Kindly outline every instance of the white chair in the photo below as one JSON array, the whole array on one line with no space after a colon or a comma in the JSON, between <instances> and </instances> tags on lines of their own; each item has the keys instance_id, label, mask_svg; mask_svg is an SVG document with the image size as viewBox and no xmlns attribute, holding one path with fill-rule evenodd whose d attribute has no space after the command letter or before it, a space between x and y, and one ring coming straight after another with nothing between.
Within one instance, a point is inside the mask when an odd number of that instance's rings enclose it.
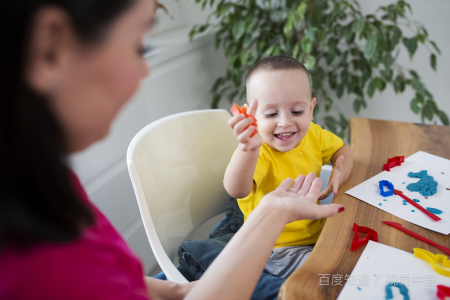
<instances>
[{"instance_id":1,"label":"white chair","mask_svg":"<svg viewBox=\"0 0 450 300\"><path fill-rule=\"evenodd\" d=\"M180 245L192 231L205 221L225 210L226 206L230 204L229 197L223 186L223 179L225 170L238 144L232 129L228 126L227 122L231 115L226 110L203 110L177 114L160 119L143 128L132 140L127 150L127 165L145 228L150 244L158 263L168 279L178 283L183 283L187 282L183 275L178 271L172 262Z\"/></svg>"}]
</instances>

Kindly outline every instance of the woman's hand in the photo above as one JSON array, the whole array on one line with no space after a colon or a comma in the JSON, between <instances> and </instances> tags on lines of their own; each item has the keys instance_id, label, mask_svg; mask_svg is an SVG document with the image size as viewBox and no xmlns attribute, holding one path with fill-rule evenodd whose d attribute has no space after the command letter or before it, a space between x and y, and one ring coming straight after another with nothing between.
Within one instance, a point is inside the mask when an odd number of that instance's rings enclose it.
<instances>
[{"instance_id":1,"label":"woman's hand","mask_svg":"<svg viewBox=\"0 0 450 300\"><path fill-rule=\"evenodd\" d=\"M233 130L235 134L240 145L239 146L242 151L251 151L257 149L259 149L263 142L263 140L260 134L256 133L251 137L256 129L252 124L254 120L250 117L245 118L244 114L240 114L231 118L228 123ZM248 114L255 116L257 110L258 102L255 98L251 103L249 108L247 105Z\"/></svg>"},{"instance_id":2,"label":"woman's hand","mask_svg":"<svg viewBox=\"0 0 450 300\"><path fill-rule=\"evenodd\" d=\"M149 293L150 298L156 300L180 300L185 298L188 293L197 283L197 281L183 284L179 284L174 282L162 280L157 279L149 277L144 277L145 282Z\"/></svg>"},{"instance_id":3,"label":"woman's hand","mask_svg":"<svg viewBox=\"0 0 450 300\"><path fill-rule=\"evenodd\" d=\"M282 215L287 218L286 223L289 223L298 220L305 219L314 220L332 216L340 212L344 211L344 206L337 204L321 205L317 204L322 183L321 179L316 177L315 173L311 173L306 176L302 175L297 177L293 183L291 178L285 179L276 190L265 196L262 201L274 201L276 205L280 208L283 213Z\"/></svg>"}]
</instances>

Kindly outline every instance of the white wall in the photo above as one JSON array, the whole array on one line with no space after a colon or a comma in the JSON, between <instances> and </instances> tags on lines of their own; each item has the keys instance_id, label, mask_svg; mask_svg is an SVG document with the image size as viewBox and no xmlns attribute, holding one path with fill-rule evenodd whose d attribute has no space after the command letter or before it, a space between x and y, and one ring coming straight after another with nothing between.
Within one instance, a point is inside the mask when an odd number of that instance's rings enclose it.
<instances>
[{"instance_id":1,"label":"white wall","mask_svg":"<svg viewBox=\"0 0 450 300\"><path fill-rule=\"evenodd\" d=\"M448 32L450 21L448 14L450 10L450 1L446 0L422 1L424 0L408 0L412 7L413 13L410 20L416 20L423 24L428 31L430 39L435 41L438 45L442 53L437 59L438 63L437 72L431 69L429 60L430 54L420 43L413 60L410 60L405 48L403 48L399 57L398 62L405 67L409 69L414 69L418 72L426 86L434 96L434 98L440 109L445 111L450 118L450 51L450 35ZM373 98L369 100L367 109L363 109L357 116L367 118L400 121L417 123L421 122L420 115L415 115L410 109L410 100L414 97L414 93L411 88L407 88L403 94L395 94L391 84L382 93L376 92ZM356 116L352 107L354 97L349 97L345 95L340 101L336 98L335 102L339 108L347 117ZM360 1L360 3L365 14L372 13L381 5L385 5L397 2L393 0ZM409 37L413 35L406 29L402 30L405 36Z\"/></svg>"}]
</instances>

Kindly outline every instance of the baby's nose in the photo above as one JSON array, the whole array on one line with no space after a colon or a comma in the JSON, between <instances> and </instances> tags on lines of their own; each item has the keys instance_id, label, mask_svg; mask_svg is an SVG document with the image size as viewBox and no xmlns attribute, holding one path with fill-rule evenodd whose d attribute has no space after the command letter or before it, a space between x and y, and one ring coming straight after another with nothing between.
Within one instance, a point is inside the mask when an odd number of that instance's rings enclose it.
<instances>
[{"instance_id":1,"label":"baby's nose","mask_svg":"<svg viewBox=\"0 0 450 300\"><path fill-rule=\"evenodd\" d=\"M282 128L290 127L293 123L290 119L286 117L283 117L279 120L278 125L280 127L284 127Z\"/></svg>"}]
</instances>

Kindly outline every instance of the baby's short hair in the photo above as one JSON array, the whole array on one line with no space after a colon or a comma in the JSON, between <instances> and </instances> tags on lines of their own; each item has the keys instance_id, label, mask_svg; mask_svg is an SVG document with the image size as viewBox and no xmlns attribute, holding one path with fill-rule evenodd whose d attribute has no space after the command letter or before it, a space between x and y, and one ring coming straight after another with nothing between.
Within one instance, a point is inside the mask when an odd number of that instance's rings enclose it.
<instances>
[{"instance_id":1,"label":"baby's short hair","mask_svg":"<svg viewBox=\"0 0 450 300\"><path fill-rule=\"evenodd\" d=\"M251 67L248 72L246 78L246 83L248 83L252 75L260 71L290 70L295 69L301 70L305 72L308 78L308 82L310 86L310 90L312 93L312 89L310 83L309 74L305 66L301 62L294 58L284 55L277 55L273 56L266 57L260 60Z\"/></svg>"}]
</instances>

